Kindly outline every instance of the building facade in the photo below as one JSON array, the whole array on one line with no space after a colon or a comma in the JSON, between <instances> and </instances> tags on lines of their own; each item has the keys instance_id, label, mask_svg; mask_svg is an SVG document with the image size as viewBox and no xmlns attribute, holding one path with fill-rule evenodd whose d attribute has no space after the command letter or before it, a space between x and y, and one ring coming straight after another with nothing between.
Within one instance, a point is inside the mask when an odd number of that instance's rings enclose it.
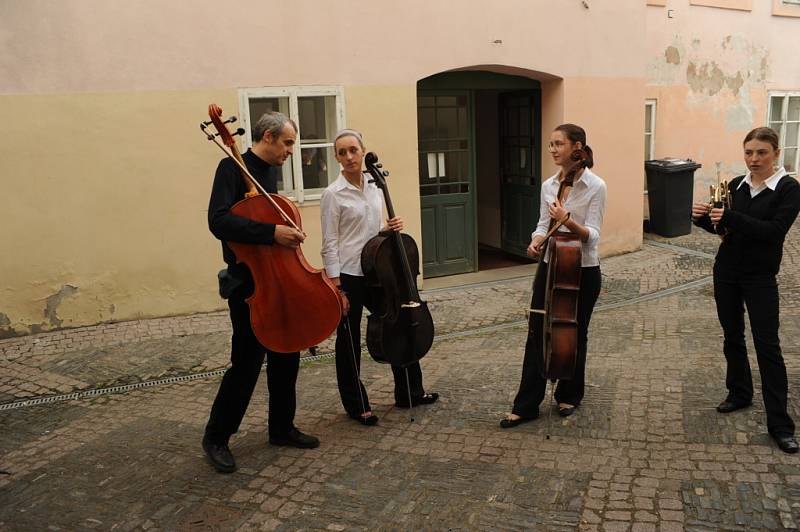
<instances>
[{"instance_id":1,"label":"building facade","mask_svg":"<svg viewBox=\"0 0 800 532\"><path fill-rule=\"evenodd\" d=\"M783 128L788 166L796 147L800 74L796 49L799 4L790 0L680 0L512 0L491 4L474 0L455 2L279 2L245 0L227 8L206 0L191 3L39 0L7 6L0 30L7 51L0 59L0 114L6 126L1 156L3 189L0 276L0 337L101 322L207 311L223 308L214 284L221 261L219 245L206 229L208 192L220 153L199 131L209 103L217 103L246 129L266 110L279 109L297 120L301 142L283 171L282 192L298 203L308 237L303 247L308 261L320 267L320 191L339 174L332 150L334 132L345 126L358 129L388 170L394 207L421 246L425 278L477 270L479 245L522 254L538 214L538 185L555 171L546 150L550 131L562 121L582 124L596 155L596 170L608 183L608 205L600 252L605 256L635 250L642 242L643 160L652 157L690 157L704 164L697 176L698 195L716 175L741 171L740 142L747 130L769 120Z\"/></svg>"}]
</instances>

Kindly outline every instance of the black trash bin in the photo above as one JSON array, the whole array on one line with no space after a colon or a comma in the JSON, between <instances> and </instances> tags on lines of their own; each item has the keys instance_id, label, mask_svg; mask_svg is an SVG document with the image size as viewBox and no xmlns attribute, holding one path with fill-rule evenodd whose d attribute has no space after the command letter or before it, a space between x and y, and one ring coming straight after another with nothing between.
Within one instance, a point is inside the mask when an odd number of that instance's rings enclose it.
<instances>
[{"instance_id":1,"label":"black trash bin","mask_svg":"<svg viewBox=\"0 0 800 532\"><path fill-rule=\"evenodd\" d=\"M694 173L701 165L689 159L666 158L645 161L648 190L648 198L650 217L650 231L665 237L672 237L690 234L692 225L691 220L691 213L694 183Z\"/></svg>"}]
</instances>

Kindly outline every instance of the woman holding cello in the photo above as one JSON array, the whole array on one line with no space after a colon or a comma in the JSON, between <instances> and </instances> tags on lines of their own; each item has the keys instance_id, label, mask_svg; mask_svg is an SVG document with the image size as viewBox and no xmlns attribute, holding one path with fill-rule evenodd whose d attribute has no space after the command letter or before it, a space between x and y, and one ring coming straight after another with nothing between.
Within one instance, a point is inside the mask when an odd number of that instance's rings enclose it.
<instances>
[{"instance_id":1,"label":"woman holding cello","mask_svg":"<svg viewBox=\"0 0 800 532\"><path fill-rule=\"evenodd\" d=\"M538 256L542 249L551 219L564 222L559 231L573 232L581 241L580 281L577 299L577 350L573 379L559 379L555 394L560 416L570 416L580 404L584 394L584 383L589 321L600 291L601 281L598 252L598 245L606 204L606 183L589 169L593 166L592 151L586 142L586 134L582 127L572 124L561 124L551 133L549 150L554 162L561 170L542 184L540 218L527 253L532 257ZM539 414L539 405L545 396L546 380L543 376L543 317L535 312L531 317L531 326L526 344L521 382L511 413L502 419L499 426L509 428L537 418ZM532 297L531 309L540 309L544 306L548 261L551 254L547 253L540 268L545 269L537 275ZM582 150L585 160L575 163L571 155L577 150ZM561 186L561 182L574 174L572 189ZM562 187L566 192L559 200L558 193ZM580 164L576 173L574 164Z\"/></svg>"},{"instance_id":2,"label":"woman holding cello","mask_svg":"<svg viewBox=\"0 0 800 532\"><path fill-rule=\"evenodd\" d=\"M368 292L361 264L361 254L366 242L382 231L401 231L404 223L400 217L394 217L382 228L382 193L375 184L368 181L362 171L362 163L366 152L361 134L353 129L343 129L335 138L335 156L342 168L340 176L323 193L321 200L321 219L323 239L321 253L326 273L342 292L346 313L337 330L335 353L338 386L342 403L349 417L365 425L375 425L379 418L372 413L367 393L360 379L361 319L364 306L369 306ZM402 408L436 402L439 394L423 392L421 366L416 362L405 368L392 366L395 382L395 405ZM408 372L408 387L406 383L406 368Z\"/></svg>"}]
</instances>

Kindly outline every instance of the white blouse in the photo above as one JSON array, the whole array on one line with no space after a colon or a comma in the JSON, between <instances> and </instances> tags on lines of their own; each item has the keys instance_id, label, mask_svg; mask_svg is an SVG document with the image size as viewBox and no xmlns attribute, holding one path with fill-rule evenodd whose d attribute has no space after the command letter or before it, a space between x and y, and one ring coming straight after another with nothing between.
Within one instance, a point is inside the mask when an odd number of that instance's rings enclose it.
<instances>
[{"instance_id":1,"label":"white blouse","mask_svg":"<svg viewBox=\"0 0 800 532\"><path fill-rule=\"evenodd\" d=\"M605 211L607 190L605 182L598 176L586 167L579 179L575 180L572 188L563 207L570 213L571 219L586 227L589 233L588 241L582 242L582 267L599 266L598 244ZM532 233L531 238L537 235L545 236L550 222L549 205L553 203L557 197L559 186L558 173L542 183L540 203L540 217L536 230ZM568 232L567 227L563 226L558 231ZM546 263L549 257L544 257Z\"/></svg>"},{"instance_id":2,"label":"white blouse","mask_svg":"<svg viewBox=\"0 0 800 532\"><path fill-rule=\"evenodd\" d=\"M783 176L788 174L787 173L784 167L780 167L774 174L762 182L759 187L753 188L751 171L748 171L745 176L740 182L737 190L741 188L746 183L750 188L751 199L767 188L773 191L776 189L778 183Z\"/></svg>"},{"instance_id":3,"label":"white blouse","mask_svg":"<svg viewBox=\"0 0 800 532\"><path fill-rule=\"evenodd\" d=\"M321 255L327 275L332 278L339 277L341 273L357 276L363 276L360 259L365 243L380 232L383 206L383 195L378 187L364 176L363 192L353 185L340 173L339 177L324 190L321 199L321 210L322 242Z\"/></svg>"}]
</instances>

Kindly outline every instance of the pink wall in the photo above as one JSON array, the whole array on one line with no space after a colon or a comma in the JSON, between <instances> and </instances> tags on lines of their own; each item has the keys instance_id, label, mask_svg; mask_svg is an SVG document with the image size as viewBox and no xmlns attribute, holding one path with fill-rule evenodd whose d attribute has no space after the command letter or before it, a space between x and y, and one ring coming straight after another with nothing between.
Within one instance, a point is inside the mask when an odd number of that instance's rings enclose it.
<instances>
[{"instance_id":1,"label":"pink wall","mask_svg":"<svg viewBox=\"0 0 800 532\"><path fill-rule=\"evenodd\" d=\"M506 0L490 5L481 0L463 0L457 3L408 0L403 2L343 0L337 2L244 0L228 4L206 0L183 2L103 0L28 0L5 5L0 39L5 49L0 58L0 93L206 89L211 88L316 84L402 84L442 71L477 64L515 65L561 76L640 76L645 55L630 46L641 39L645 7L640 0L591 1L587 10L580 0ZM595 36L602 27L602 38Z\"/></svg>"}]
</instances>

